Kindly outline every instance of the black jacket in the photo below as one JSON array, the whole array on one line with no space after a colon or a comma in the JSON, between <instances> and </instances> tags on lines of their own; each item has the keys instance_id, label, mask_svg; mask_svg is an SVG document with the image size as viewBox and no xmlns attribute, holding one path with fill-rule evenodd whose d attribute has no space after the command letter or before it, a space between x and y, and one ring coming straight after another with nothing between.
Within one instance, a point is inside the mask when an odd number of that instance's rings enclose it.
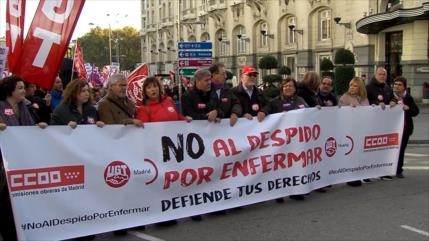
<instances>
[{"instance_id":1,"label":"black jacket","mask_svg":"<svg viewBox=\"0 0 429 241\"><path fill-rule=\"evenodd\" d=\"M370 104L370 105L374 104L377 105L382 102L384 102L384 104L389 104L390 102L393 98L393 92L390 86L384 83L382 84L378 83L376 79L373 77L370 82L366 87L367 93L367 97Z\"/></svg>"},{"instance_id":2,"label":"black jacket","mask_svg":"<svg viewBox=\"0 0 429 241\"><path fill-rule=\"evenodd\" d=\"M311 90L305 86L304 87L301 83L300 85L299 83L297 91L297 95L303 98L308 105L310 107L314 107L319 104L318 101L318 99L316 93Z\"/></svg>"},{"instance_id":3,"label":"black jacket","mask_svg":"<svg viewBox=\"0 0 429 241\"><path fill-rule=\"evenodd\" d=\"M222 118L230 118L231 114L234 113L239 117L242 115L242 107L241 107L239 99L235 96L231 89L227 88L222 88L220 91L220 96L218 97L216 90L213 90L212 93L213 97L216 101L218 105L219 109L219 117Z\"/></svg>"},{"instance_id":4,"label":"black jacket","mask_svg":"<svg viewBox=\"0 0 429 241\"><path fill-rule=\"evenodd\" d=\"M327 101L331 101L333 104L333 106L337 106L338 104L337 96L333 93L332 92L326 95L322 94L320 91L317 93L318 103L320 106L326 106L325 102Z\"/></svg>"},{"instance_id":5,"label":"black jacket","mask_svg":"<svg viewBox=\"0 0 429 241\"><path fill-rule=\"evenodd\" d=\"M304 99L296 95L292 97L285 97L282 95L279 96L274 98L269 104L264 107L264 112L268 112L270 114L285 112L297 109L303 108L307 108L308 106Z\"/></svg>"},{"instance_id":6,"label":"black jacket","mask_svg":"<svg viewBox=\"0 0 429 241\"><path fill-rule=\"evenodd\" d=\"M414 100L412 96L407 93L406 94L402 99L403 104L409 106L409 110L405 111L404 116L404 135L412 135L414 127L412 116L413 118L419 114L419 109ZM394 97L392 101L398 103L400 98L394 96Z\"/></svg>"},{"instance_id":7,"label":"black jacket","mask_svg":"<svg viewBox=\"0 0 429 241\"><path fill-rule=\"evenodd\" d=\"M207 114L211 111L216 110L218 111L218 118L219 116L219 110L217 101L213 95L212 91L206 92L194 88L194 89L187 92L182 96L182 111L184 116L189 116L196 120L207 120L208 118Z\"/></svg>"},{"instance_id":8,"label":"black jacket","mask_svg":"<svg viewBox=\"0 0 429 241\"><path fill-rule=\"evenodd\" d=\"M55 110L52 116L51 123L53 125L67 125L71 121L77 122L77 124L95 124L98 119L98 115L95 107L88 103L83 105L83 110L81 115L75 106L62 102Z\"/></svg>"},{"instance_id":9,"label":"black jacket","mask_svg":"<svg viewBox=\"0 0 429 241\"><path fill-rule=\"evenodd\" d=\"M243 115L247 113L248 113L253 116L256 116L259 111L263 111L263 109L269 102L268 100L263 93L259 88L253 87L253 92L251 97L248 95L242 84L239 84L239 85L233 88L232 90L235 96L239 99L242 109L242 113ZM264 114L268 114L270 113L266 113Z\"/></svg>"}]
</instances>

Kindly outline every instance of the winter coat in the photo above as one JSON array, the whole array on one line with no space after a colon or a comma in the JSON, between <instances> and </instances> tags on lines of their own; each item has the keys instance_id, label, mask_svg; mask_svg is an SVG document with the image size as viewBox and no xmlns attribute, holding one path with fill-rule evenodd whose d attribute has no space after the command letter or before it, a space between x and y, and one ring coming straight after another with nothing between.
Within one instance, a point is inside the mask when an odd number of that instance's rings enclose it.
<instances>
[{"instance_id":1,"label":"winter coat","mask_svg":"<svg viewBox=\"0 0 429 241\"><path fill-rule=\"evenodd\" d=\"M207 114L213 110L217 110L219 115L219 109L217 101L214 97L212 91L204 92L195 88L185 93L182 97L182 107L183 115L192 117L195 120L207 120L208 118Z\"/></svg>"},{"instance_id":2,"label":"winter coat","mask_svg":"<svg viewBox=\"0 0 429 241\"><path fill-rule=\"evenodd\" d=\"M307 108L308 106L304 99L303 98L296 95L292 97L286 97L282 95L280 95L272 100L264 109L264 112L268 112L269 114L285 112L297 109L303 108Z\"/></svg>"},{"instance_id":3,"label":"winter coat","mask_svg":"<svg viewBox=\"0 0 429 241\"><path fill-rule=\"evenodd\" d=\"M126 97L120 98L109 93L109 94L101 99L98 103L98 110L99 120L104 122L106 124L132 124L136 111L134 103Z\"/></svg>"},{"instance_id":4,"label":"winter coat","mask_svg":"<svg viewBox=\"0 0 429 241\"><path fill-rule=\"evenodd\" d=\"M150 122L157 122L174 121L183 120L185 119L177 110L176 106L171 98L172 97L166 97L160 102L149 101L149 103L139 106L137 112L136 119L138 119L145 123Z\"/></svg>"},{"instance_id":5,"label":"winter coat","mask_svg":"<svg viewBox=\"0 0 429 241\"><path fill-rule=\"evenodd\" d=\"M253 89L252 96L250 97L244 88L242 84L240 84L232 89L233 92L235 96L239 99L242 109L242 113L243 115L247 113L253 116L256 116L258 112L263 111L263 109L269 102L265 95L263 93L260 89L254 86ZM267 114L269 113L264 113Z\"/></svg>"},{"instance_id":6,"label":"winter coat","mask_svg":"<svg viewBox=\"0 0 429 241\"><path fill-rule=\"evenodd\" d=\"M367 94L368 100L371 105L373 104L377 105L380 103L389 104L390 102L393 98L393 92L390 86L384 83L382 84L378 83L376 79L373 77L368 85L366 85Z\"/></svg>"},{"instance_id":7,"label":"winter coat","mask_svg":"<svg viewBox=\"0 0 429 241\"><path fill-rule=\"evenodd\" d=\"M72 121L76 122L78 124L95 124L98 119L98 115L96 110L94 106L89 103L85 103L82 107L82 114L78 111L76 106L63 102L55 109L55 110L52 116L51 123L53 125L68 125L69 122Z\"/></svg>"}]
</instances>

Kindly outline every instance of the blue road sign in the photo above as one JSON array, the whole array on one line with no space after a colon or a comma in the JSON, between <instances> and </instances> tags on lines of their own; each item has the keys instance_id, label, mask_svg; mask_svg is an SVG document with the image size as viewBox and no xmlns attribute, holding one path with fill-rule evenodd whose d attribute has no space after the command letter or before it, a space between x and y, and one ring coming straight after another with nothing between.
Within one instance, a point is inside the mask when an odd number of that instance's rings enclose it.
<instances>
[{"instance_id":1,"label":"blue road sign","mask_svg":"<svg viewBox=\"0 0 429 241\"><path fill-rule=\"evenodd\" d=\"M212 58L212 52L210 51L179 51L178 53L178 57L181 58Z\"/></svg>"},{"instance_id":2,"label":"blue road sign","mask_svg":"<svg viewBox=\"0 0 429 241\"><path fill-rule=\"evenodd\" d=\"M212 43L210 42L179 42L178 45L178 49L212 49Z\"/></svg>"}]
</instances>

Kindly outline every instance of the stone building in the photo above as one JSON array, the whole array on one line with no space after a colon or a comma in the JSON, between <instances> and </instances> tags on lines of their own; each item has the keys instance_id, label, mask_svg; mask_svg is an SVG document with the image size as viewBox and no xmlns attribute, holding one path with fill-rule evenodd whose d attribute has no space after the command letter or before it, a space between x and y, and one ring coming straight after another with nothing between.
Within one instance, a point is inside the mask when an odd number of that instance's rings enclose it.
<instances>
[{"instance_id":1,"label":"stone building","mask_svg":"<svg viewBox=\"0 0 429 241\"><path fill-rule=\"evenodd\" d=\"M412 94L418 98L422 96L422 84L429 81L428 42L429 18L429 0L142 0L142 26L141 35L142 61L150 65L151 73L167 73L172 70L177 62L177 42L182 41L212 41L215 60L225 63L227 69L237 75L241 67L247 64L256 66L261 57L268 54L276 57L281 65L288 66L292 71L292 75L299 79L309 70L320 71L319 64L323 58L333 59L338 48L347 48L354 53L356 61L355 69L357 75L372 77L376 66L385 66L390 79L401 74L409 78Z\"/></svg>"}]
</instances>

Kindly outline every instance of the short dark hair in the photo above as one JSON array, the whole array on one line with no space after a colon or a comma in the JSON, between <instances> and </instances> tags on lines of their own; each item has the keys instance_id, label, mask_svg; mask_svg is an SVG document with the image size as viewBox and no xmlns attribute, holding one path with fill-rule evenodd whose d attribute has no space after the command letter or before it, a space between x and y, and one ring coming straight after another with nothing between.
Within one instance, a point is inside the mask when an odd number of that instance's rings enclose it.
<instances>
[{"instance_id":1,"label":"short dark hair","mask_svg":"<svg viewBox=\"0 0 429 241\"><path fill-rule=\"evenodd\" d=\"M143 103L144 105L149 104L145 102L149 99L148 98L147 95L145 91L146 87L150 85L151 84L153 84L157 86L159 90L159 102L161 102L163 98L163 89L160 82L157 77L152 76L145 79L143 84L142 89Z\"/></svg>"},{"instance_id":2,"label":"short dark hair","mask_svg":"<svg viewBox=\"0 0 429 241\"><path fill-rule=\"evenodd\" d=\"M212 75L215 74L219 73L220 68L225 67L223 63L216 63L212 64L209 68L209 70Z\"/></svg>"},{"instance_id":3,"label":"short dark hair","mask_svg":"<svg viewBox=\"0 0 429 241\"><path fill-rule=\"evenodd\" d=\"M13 75L4 78L1 80L0 81L0 100L6 100L7 97L12 96L12 93L15 91L17 83L21 81L25 83L24 79L19 76L15 75Z\"/></svg>"},{"instance_id":4,"label":"short dark hair","mask_svg":"<svg viewBox=\"0 0 429 241\"><path fill-rule=\"evenodd\" d=\"M404 86L406 89L407 87L407 80L406 78L402 76L399 76L395 78L393 82L393 83L397 82L401 82Z\"/></svg>"}]
</instances>

